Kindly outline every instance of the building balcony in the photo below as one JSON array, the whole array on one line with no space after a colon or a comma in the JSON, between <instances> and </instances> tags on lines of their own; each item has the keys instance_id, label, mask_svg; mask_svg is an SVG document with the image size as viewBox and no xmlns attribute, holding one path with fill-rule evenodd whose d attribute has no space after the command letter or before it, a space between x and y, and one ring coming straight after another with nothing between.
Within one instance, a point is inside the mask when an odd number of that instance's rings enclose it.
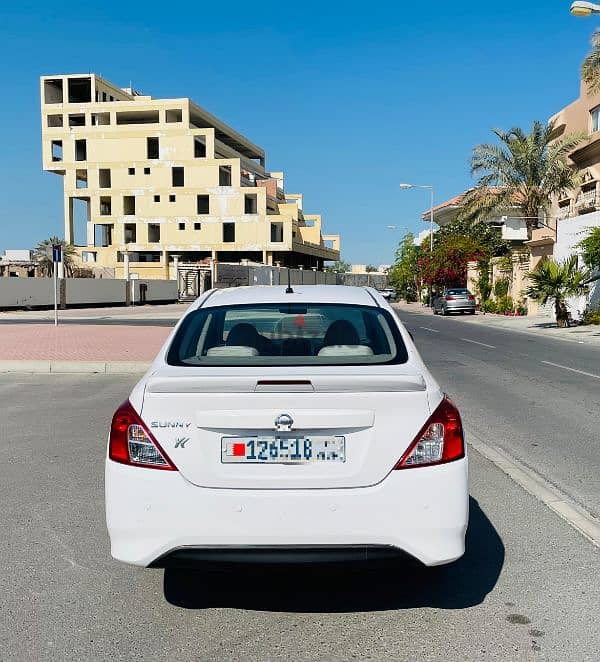
<instances>
[{"instance_id":1,"label":"building balcony","mask_svg":"<svg viewBox=\"0 0 600 662\"><path fill-rule=\"evenodd\" d=\"M598 209L598 202L599 202L597 193L594 189L593 191L589 191L583 192L578 196L575 203L575 207L576 211L580 213L583 211L589 211Z\"/></svg>"},{"instance_id":2,"label":"building balcony","mask_svg":"<svg viewBox=\"0 0 600 662\"><path fill-rule=\"evenodd\" d=\"M565 220L571 216L571 207L569 206L565 206L567 207L563 207L559 208L556 214L556 219L559 221Z\"/></svg>"}]
</instances>

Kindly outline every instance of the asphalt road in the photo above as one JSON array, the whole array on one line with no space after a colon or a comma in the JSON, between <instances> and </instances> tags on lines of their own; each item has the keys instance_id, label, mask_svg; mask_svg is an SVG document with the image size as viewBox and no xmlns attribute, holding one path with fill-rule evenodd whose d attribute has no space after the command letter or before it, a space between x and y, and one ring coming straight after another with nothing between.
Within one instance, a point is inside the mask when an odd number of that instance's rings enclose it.
<instances>
[{"instance_id":1,"label":"asphalt road","mask_svg":"<svg viewBox=\"0 0 600 662\"><path fill-rule=\"evenodd\" d=\"M429 570L398 563L373 568L243 569L228 572L147 570L129 567L110 559L103 512L103 466L107 426L113 409L127 396L134 378L102 376L18 376L0 376L0 447L3 458L0 485L0 581L3 589L0 604L0 660L295 660L417 660L421 661L508 660L597 661L600 648L598 549L475 452L471 453L471 517L466 556L454 565ZM439 355L435 371L446 380L450 368ZM432 354L435 346L417 336L424 354ZM497 414L491 411L488 432L494 433Z\"/></svg>"},{"instance_id":2,"label":"asphalt road","mask_svg":"<svg viewBox=\"0 0 600 662\"><path fill-rule=\"evenodd\" d=\"M600 347L506 331L482 325L468 324L458 319L397 311L414 338L422 356L438 380L459 406L470 432L490 444L504 449L521 461L534 469L600 519Z\"/></svg>"}]
</instances>

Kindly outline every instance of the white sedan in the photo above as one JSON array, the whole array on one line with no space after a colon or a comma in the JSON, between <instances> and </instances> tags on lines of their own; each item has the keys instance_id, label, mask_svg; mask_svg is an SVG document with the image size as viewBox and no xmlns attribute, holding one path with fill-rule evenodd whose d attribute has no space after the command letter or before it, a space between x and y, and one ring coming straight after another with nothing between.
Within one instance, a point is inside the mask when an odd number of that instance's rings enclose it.
<instances>
[{"instance_id":1,"label":"white sedan","mask_svg":"<svg viewBox=\"0 0 600 662\"><path fill-rule=\"evenodd\" d=\"M409 335L384 298L373 289L338 286L295 286L292 293L284 287L249 287L210 291L197 300L180 320L150 368L112 418L106 463L106 514L113 558L133 565L158 567L207 561L254 562L291 562L375 559L407 555L429 566L452 562L463 554L468 516L467 459L460 414L443 393L423 363Z\"/></svg>"}]
</instances>

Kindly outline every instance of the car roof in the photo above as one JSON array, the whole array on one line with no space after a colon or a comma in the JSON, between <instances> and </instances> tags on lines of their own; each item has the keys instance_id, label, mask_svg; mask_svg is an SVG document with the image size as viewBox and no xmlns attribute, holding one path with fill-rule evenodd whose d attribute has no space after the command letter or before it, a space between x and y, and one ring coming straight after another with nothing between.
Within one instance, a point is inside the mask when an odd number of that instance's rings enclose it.
<instances>
[{"instance_id":1,"label":"car roof","mask_svg":"<svg viewBox=\"0 0 600 662\"><path fill-rule=\"evenodd\" d=\"M379 303L371 288L336 285L292 285L293 293L286 294L286 284L276 286L244 286L214 290L206 296L198 300L196 307L203 307L228 306L261 303L328 303L349 304L378 307Z\"/></svg>"}]
</instances>

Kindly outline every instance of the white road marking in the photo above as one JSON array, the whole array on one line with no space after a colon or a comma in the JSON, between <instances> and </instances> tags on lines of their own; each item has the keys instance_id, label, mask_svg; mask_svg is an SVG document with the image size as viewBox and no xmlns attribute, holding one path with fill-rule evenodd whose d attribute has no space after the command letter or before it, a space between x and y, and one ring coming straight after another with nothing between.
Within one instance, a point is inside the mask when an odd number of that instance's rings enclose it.
<instances>
[{"instance_id":1,"label":"white road marking","mask_svg":"<svg viewBox=\"0 0 600 662\"><path fill-rule=\"evenodd\" d=\"M422 327L422 326L418 328L431 332L436 333L440 333L440 331L438 330L427 327Z\"/></svg>"},{"instance_id":2,"label":"white road marking","mask_svg":"<svg viewBox=\"0 0 600 662\"><path fill-rule=\"evenodd\" d=\"M600 547L600 523L595 517L567 495L556 487L544 479L541 475L500 448L490 446L468 430L469 445L499 468L524 489L544 504L590 541L597 547Z\"/></svg>"},{"instance_id":3,"label":"white road marking","mask_svg":"<svg viewBox=\"0 0 600 662\"><path fill-rule=\"evenodd\" d=\"M555 367L561 369L584 375L596 379L600 379L600 375L598 375L569 367L547 361L541 361L541 363Z\"/></svg>"},{"instance_id":4,"label":"white road marking","mask_svg":"<svg viewBox=\"0 0 600 662\"><path fill-rule=\"evenodd\" d=\"M488 348L492 349L496 349L496 347L488 344L473 340L464 338L460 339L466 342L479 345Z\"/></svg>"}]
</instances>

